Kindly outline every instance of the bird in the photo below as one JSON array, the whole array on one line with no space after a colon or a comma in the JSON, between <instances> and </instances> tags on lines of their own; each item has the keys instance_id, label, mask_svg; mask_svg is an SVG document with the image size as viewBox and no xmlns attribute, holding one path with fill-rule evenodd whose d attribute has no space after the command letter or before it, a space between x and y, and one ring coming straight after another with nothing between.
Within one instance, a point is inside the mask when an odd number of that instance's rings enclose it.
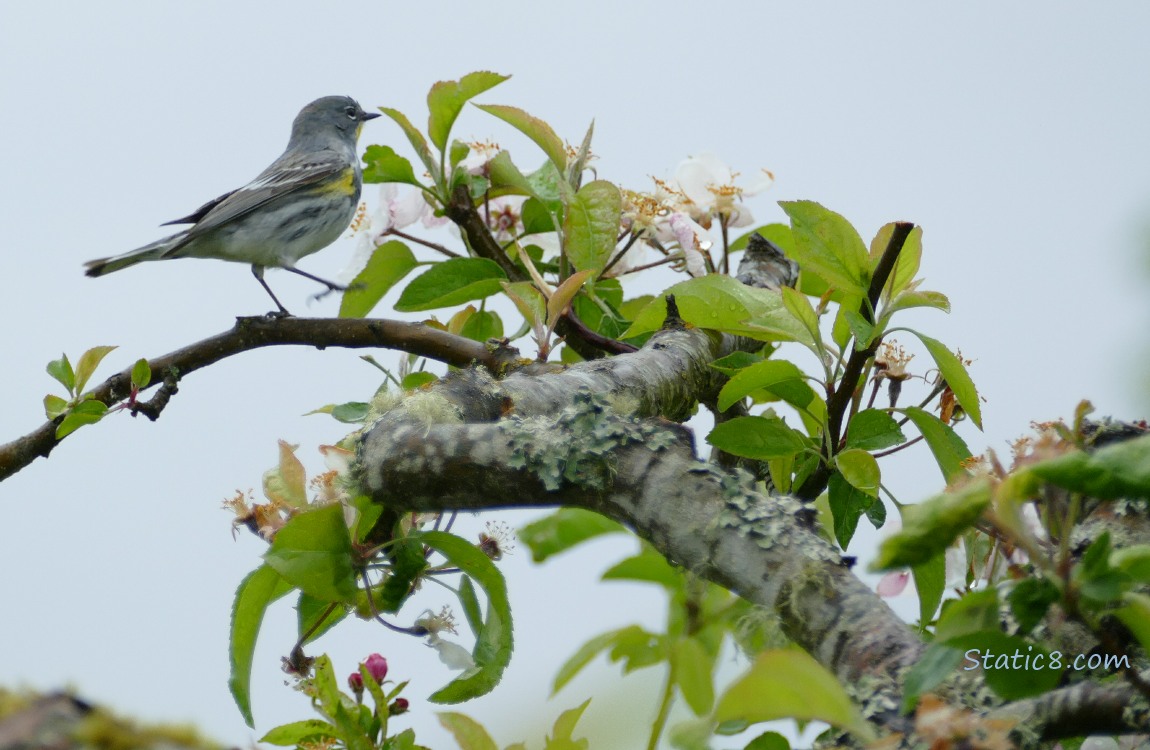
<instances>
[{"instance_id":1,"label":"bird","mask_svg":"<svg viewBox=\"0 0 1150 750\"><path fill-rule=\"evenodd\" d=\"M190 214L162 225L192 225L186 229L121 255L89 261L85 265L87 277L99 277L143 262L181 258L208 258L251 264L252 273L279 308L272 316L290 315L263 278L265 268L282 268L328 287L316 297L348 289L294 267L297 261L330 245L348 228L358 206L363 177L355 146L364 123L381 115L364 111L354 99L344 96L327 96L307 104L295 118L286 150L250 183L207 202Z\"/></svg>"}]
</instances>

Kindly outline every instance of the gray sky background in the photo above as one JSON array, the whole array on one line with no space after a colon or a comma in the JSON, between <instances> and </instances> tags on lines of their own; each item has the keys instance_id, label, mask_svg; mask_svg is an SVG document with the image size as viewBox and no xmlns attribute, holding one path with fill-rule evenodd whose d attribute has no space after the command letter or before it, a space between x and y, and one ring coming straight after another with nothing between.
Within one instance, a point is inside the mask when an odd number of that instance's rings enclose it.
<instances>
[{"instance_id":1,"label":"gray sky background","mask_svg":"<svg viewBox=\"0 0 1150 750\"><path fill-rule=\"evenodd\" d=\"M949 13L917 3L588 2L564 5L513 0L499 4L288 2L6 4L0 11L0 132L8 152L0 184L5 253L0 335L0 442L25 434L43 422L41 398L59 389L43 370L48 360L101 344L119 344L103 374L227 329L236 315L265 313L269 302L244 266L191 260L143 266L94 281L82 275L83 261L129 250L161 236L159 225L254 177L285 146L290 120L302 105L323 94L350 94L366 107L395 106L423 125L428 86L482 68L514 75L480 101L521 105L576 142L594 117L599 176L643 189L689 154L711 150L744 174L765 166L777 175L775 187L749 204L760 222L784 219L774 201L809 197L846 215L868 240L884 222L903 218L924 226L926 287L948 293L954 313L926 313L909 321L976 360L971 372L985 397L986 432L962 429L973 450L1000 450L1032 421L1067 416L1081 397L1093 400L1100 413L1132 418L1146 413L1146 239L1150 218L1150 158L1146 146L1149 5L1137 3L967 3ZM232 539L219 501L258 482L275 461L278 437L297 443L311 472L323 470L316 445L337 441L347 429L325 417L300 415L324 403L366 399L378 383L356 352L280 349L246 354L190 376L157 424L120 416L81 431L0 488L0 684L55 688L71 683L86 697L145 719L190 720L221 741L245 745L276 724L310 716L306 700L284 687L277 661L293 642L294 614L286 603L270 613L253 682L256 731L245 728L227 693L226 636L233 589L264 549L255 538ZM603 542L541 568L531 567L522 548L505 562L517 619L517 652L504 684L490 697L459 708L485 722L501 745L524 738L535 746L558 713L596 694L587 720L630 747L623 725L649 726L659 673L618 679L615 667L595 667L549 702L545 698L556 667L590 634L636 621L657 627L663 616L660 598L648 590L593 583L631 544ZM429 746L448 746L424 697L453 677L422 644L358 623L319 642L346 675L370 651L387 655L396 679L410 679L411 723ZM884 477L902 500L924 498L942 483L924 449L905 453ZM268 276L284 303L297 314L335 315L336 299L308 305L311 283L274 271ZM518 144L502 124L472 109L459 121L455 135ZM301 266L331 278L347 264L355 243L344 239ZM399 129L383 118L367 125L362 142L405 145ZM542 157L514 144L517 163L531 165Z\"/></svg>"}]
</instances>

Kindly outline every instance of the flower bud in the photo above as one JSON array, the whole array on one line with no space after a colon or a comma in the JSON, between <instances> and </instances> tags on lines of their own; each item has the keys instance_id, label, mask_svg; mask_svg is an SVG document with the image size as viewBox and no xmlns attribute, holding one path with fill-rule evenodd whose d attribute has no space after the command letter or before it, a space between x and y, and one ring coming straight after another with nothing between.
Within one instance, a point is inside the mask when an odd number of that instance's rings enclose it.
<instances>
[{"instance_id":1,"label":"flower bud","mask_svg":"<svg viewBox=\"0 0 1150 750\"><path fill-rule=\"evenodd\" d=\"M376 652L368 656L364 663L370 675L375 679L377 683L382 683L387 675L388 667L386 659Z\"/></svg>"},{"instance_id":2,"label":"flower bud","mask_svg":"<svg viewBox=\"0 0 1150 750\"><path fill-rule=\"evenodd\" d=\"M357 701L361 700L364 689L364 684L362 675L357 671L350 674L348 678L348 683L350 688L356 696Z\"/></svg>"},{"instance_id":3,"label":"flower bud","mask_svg":"<svg viewBox=\"0 0 1150 750\"><path fill-rule=\"evenodd\" d=\"M409 702L406 698L398 697L389 705L388 712L391 717L405 713L409 710Z\"/></svg>"}]
</instances>

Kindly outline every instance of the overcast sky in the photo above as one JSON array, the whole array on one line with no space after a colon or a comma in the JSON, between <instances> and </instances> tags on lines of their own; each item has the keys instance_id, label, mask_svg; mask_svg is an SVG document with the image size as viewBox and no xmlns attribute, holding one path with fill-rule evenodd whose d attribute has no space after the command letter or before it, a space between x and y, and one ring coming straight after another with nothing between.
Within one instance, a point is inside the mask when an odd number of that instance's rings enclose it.
<instances>
[{"instance_id":1,"label":"overcast sky","mask_svg":"<svg viewBox=\"0 0 1150 750\"><path fill-rule=\"evenodd\" d=\"M783 219L777 199L815 199L847 216L867 239L887 220L911 220L924 226L926 287L948 293L955 311L917 316L913 323L976 360L971 371L985 398L985 432L962 428L973 450L1000 450L1032 421L1067 416L1082 397L1119 418L1145 416L1150 155L1146 145L1149 5L1141 3L966 3L948 13L916 3L623 2L456 4L233 2L6 3L0 11L0 132L8 151L0 182L5 251L0 336L0 443L29 432L43 421L41 398L57 388L43 370L48 360L101 344L117 344L105 374L229 328L235 316L264 313L269 302L244 266L193 260L151 264L96 280L82 276L83 261L128 250L162 236L159 225L256 176L283 148L294 113L318 95L352 94L368 109L391 105L426 123L424 97L430 84L484 68L514 76L480 101L522 106L575 142L594 118L598 175L640 189L688 155L711 150L744 174L765 167L777 176L775 187L749 204L761 222ZM121 416L83 430L0 487L0 684L52 689L71 684L85 697L145 719L193 721L220 742L247 744L277 723L308 717L307 701L284 687L277 661L292 643L294 616L287 604L272 611L257 657L253 686L257 730L246 729L227 692L227 629L232 591L263 550L257 539L232 540L220 500L253 486L275 461L277 438L296 442L311 471L323 470L316 446L338 440L347 430L327 417L300 415L325 403L367 399L378 375L352 352L279 349L246 354L190 376L157 424ZM595 694L588 720L630 747L623 725L649 726L659 674L617 680L614 666L595 669L546 702L554 669L583 639L612 626L662 623L661 599L652 592L592 583L631 545L600 543L543 568L531 568L522 548L505 562L517 624L517 651L506 681L491 697L460 708L485 722L501 745L524 739L536 746L555 715ZM453 677L421 643L356 623L319 642L344 674L373 650L388 656L396 679L411 679L412 724L425 744L448 747L424 698ZM923 450L910 452L884 476L903 500L919 499L939 489L940 477ZM337 299L308 305L311 282L272 271L276 293L296 314L335 315ZM455 128L460 137L515 143L502 124L472 109ZM343 240L300 266L331 278L348 263L355 242ZM404 146L399 129L384 118L367 124L362 142ZM542 160L519 145L517 163Z\"/></svg>"}]
</instances>

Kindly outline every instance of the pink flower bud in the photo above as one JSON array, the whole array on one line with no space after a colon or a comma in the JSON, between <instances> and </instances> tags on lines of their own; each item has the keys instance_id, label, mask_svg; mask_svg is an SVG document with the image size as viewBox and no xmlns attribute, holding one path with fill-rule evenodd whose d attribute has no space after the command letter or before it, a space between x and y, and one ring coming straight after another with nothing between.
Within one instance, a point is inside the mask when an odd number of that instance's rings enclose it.
<instances>
[{"instance_id":1,"label":"pink flower bud","mask_svg":"<svg viewBox=\"0 0 1150 750\"><path fill-rule=\"evenodd\" d=\"M357 699L361 697L364 689L363 679L360 673L358 671L350 674L348 678L348 683L350 688L356 695Z\"/></svg>"},{"instance_id":2,"label":"pink flower bud","mask_svg":"<svg viewBox=\"0 0 1150 750\"><path fill-rule=\"evenodd\" d=\"M369 674L375 679L377 683L382 683L387 675L388 667L386 659L376 652L368 656L364 663L367 668Z\"/></svg>"},{"instance_id":3,"label":"pink flower bud","mask_svg":"<svg viewBox=\"0 0 1150 750\"><path fill-rule=\"evenodd\" d=\"M389 706L388 711L389 715L393 716L405 713L409 710L409 702L406 698L398 697Z\"/></svg>"}]
</instances>

